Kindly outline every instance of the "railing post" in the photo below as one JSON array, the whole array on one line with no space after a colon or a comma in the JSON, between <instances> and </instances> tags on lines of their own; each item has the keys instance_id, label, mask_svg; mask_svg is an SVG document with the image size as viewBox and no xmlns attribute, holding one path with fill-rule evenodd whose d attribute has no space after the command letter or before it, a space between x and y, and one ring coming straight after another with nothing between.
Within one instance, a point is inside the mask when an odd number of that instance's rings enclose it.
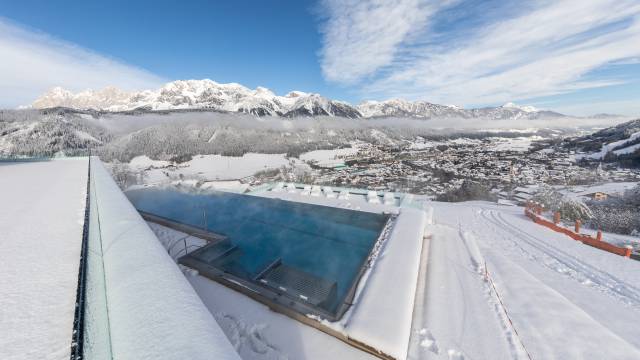
<instances>
[{"instance_id":1,"label":"railing post","mask_svg":"<svg viewBox=\"0 0 640 360\"><path fill-rule=\"evenodd\" d=\"M632 247L631 245L627 245L625 246L626 250L625 254L624 256L628 258L630 258L632 251Z\"/></svg>"},{"instance_id":2,"label":"railing post","mask_svg":"<svg viewBox=\"0 0 640 360\"><path fill-rule=\"evenodd\" d=\"M581 225L581 221L580 219L576 219L575 221L575 225L574 227L575 233L579 234L580 232Z\"/></svg>"},{"instance_id":3,"label":"railing post","mask_svg":"<svg viewBox=\"0 0 640 360\"><path fill-rule=\"evenodd\" d=\"M602 241L602 231L600 230L597 231L596 240L601 241Z\"/></svg>"},{"instance_id":4,"label":"railing post","mask_svg":"<svg viewBox=\"0 0 640 360\"><path fill-rule=\"evenodd\" d=\"M556 211L554 215L554 224L556 224L556 225L560 223L561 217L560 212L558 211Z\"/></svg>"}]
</instances>

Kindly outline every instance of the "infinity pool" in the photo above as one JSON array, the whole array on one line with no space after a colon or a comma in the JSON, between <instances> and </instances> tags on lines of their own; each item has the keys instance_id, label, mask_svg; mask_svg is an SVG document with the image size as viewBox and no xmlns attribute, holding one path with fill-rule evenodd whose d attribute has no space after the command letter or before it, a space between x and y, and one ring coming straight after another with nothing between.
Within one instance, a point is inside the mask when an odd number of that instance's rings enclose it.
<instances>
[{"instance_id":1,"label":"infinity pool","mask_svg":"<svg viewBox=\"0 0 640 360\"><path fill-rule=\"evenodd\" d=\"M180 259L181 263L198 269L200 273L215 280L230 275L233 282L241 282L243 286L268 298L302 313L316 313L332 319L338 319L347 310L356 286L372 248L389 219L388 215L294 202L256 196L219 192L203 194L184 192L174 188L149 187L142 189L130 190L126 194L135 207L140 211L203 230L221 235L220 239Z\"/></svg>"}]
</instances>

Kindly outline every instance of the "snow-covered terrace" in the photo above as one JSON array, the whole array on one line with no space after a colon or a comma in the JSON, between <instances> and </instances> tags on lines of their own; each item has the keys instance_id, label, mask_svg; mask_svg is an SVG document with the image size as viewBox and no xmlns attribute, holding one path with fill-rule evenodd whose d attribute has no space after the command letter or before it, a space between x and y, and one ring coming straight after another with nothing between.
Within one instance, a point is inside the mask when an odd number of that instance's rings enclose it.
<instances>
[{"instance_id":1,"label":"snow-covered terrace","mask_svg":"<svg viewBox=\"0 0 640 360\"><path fill-rule=\"evenodd\" d=\"M29 162L0 162L0 359L62 359L70 356L80 255L82 241L87 184L88 162L86 158L64 160Z\"/></svg>"},{"instance_id":2,"label":"snow-covered terrace","mask_svg":"<svg viewBox=\"0 0 640 360\"><path fill-rule=\"evenodd\" d=\"M71 359L73 338L76 302L80 274L84 274L83 321L78 329L82 336L80 358L95 359L240 359L215 320L146 224L126 198L97 158L78 158L44 161L0 162L0 324L0 359ZM84 244L87 250L86 262L80 261ZM89 192L89 210L86 214L87 192ZM86 238L82 235L86 227L88 231ZM86 270L79 272L81 262ZM88 183L89 165L91 169Z\"/></svg>"},{"instance_id":3,"label":"snow-covered terrace","mask_svg":"<svg viewBox=\"0 0 640 360\"><path fill-rule=\"evenodd\" d=\"M362 343L390 357L416 359L546 359L551 358L640 359L640 341L636 331L640 318L639 263L587 246L535 224L522 214L522 209L481 202L449 203L423 202L424 198L394 197L377 194L332 190L283 185L265 187L252 195L377 212L399 212L394 228L365 279L361 282L354 306L338 322L316 321L318 326L309 326L272 310L244 295L185 268L181 269L171 258L182 255L174 249L166 250L175 240L199 241L176 231L153 224L150 229L99 162L93 158L89 188L89 222L84 339L84 358L187 359L368 359L374 356L351 345ZM0 359L69 358L70 354L87 191L87 158L0 164ZM432 237L423 241L425 226ZM420 205L436 210L423 212Z\"/></svg>"}]
</instances>

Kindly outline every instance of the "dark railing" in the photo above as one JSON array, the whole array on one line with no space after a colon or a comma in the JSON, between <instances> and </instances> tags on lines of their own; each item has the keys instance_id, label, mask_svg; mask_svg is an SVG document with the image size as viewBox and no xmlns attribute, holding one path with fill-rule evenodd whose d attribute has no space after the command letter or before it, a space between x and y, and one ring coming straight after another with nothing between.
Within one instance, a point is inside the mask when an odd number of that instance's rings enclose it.
<instances>
[{"instance_id":1,"label":"dark railing","mask_svg":"<svg viewBox=\"0 0 640 360\"><path fill-rule=\"evenodd\" d=\"M83 358L84 328L85 303L86 283L86 273L88 249L90 205L91 166L91 157L89 157L88 166L87 191L82 240L78 277L78 284L77 288L75 312L74 317L70 360L79 360Z\"/></svg>"}]
</instances>

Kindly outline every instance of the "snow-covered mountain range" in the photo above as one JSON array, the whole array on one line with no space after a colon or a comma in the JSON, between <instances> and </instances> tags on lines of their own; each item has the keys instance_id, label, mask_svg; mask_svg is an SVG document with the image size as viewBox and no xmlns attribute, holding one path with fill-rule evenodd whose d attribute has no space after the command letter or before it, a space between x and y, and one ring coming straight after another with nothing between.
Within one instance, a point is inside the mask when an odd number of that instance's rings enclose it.
<instances>
[{"instance_id":1,"label":"snow-covered mountain range","mask_svg":"<svg viewBox=\"0 0 640 360\"><path fill-rule=\"evenodd\" d=\"M74 93L59 87L54 88L33 102L32 107L37 108L66 107L77 109L92 109L106 111L196 109L209 109L221 111L249 113L259 116L281 116L288 117L325 115L352 118L367 117L365 118L391 116L425 118L457 118L514 119L534 119L566 116L555 112L539 110L530 106L520 106L510 103L497 107L473 109L465 109L449 105L442 105L421 101L409 101L398 99L382 101L366 101L356 106L340 101L328 99L318 94L293 91L283 96L278 96L267 88L259 87L253 90L236 83L221 84L208 79L203 80L180 80L168 83L156 90L147 90L136 92L128 92L112 87L97 91L90 90Z\"/></svg>"},{"instance_id":2,"label":"snow-covered mountain range","mask_svg":"<svg viewBox=\"0 0 640 360\"><path fill-rule=\"evenodd\" d=\"M268 89L261 87L252 90L236 83L222 84L206 79L204 80L181 80L168 83L156 90L148 90L137 92L128 92L112 87L97 91L90 90L74 93L59 87L54 88L36 100L31 106L38 108L67 107L78 109L92 109L108 111L198 109L210 109L223 111L249 113L259 116L304 116L323 115L353 118L362 116L357 110L347 103L331 100L316 94L293 91L283 96L277 96Z\"/></svg>"}]
</instances>

